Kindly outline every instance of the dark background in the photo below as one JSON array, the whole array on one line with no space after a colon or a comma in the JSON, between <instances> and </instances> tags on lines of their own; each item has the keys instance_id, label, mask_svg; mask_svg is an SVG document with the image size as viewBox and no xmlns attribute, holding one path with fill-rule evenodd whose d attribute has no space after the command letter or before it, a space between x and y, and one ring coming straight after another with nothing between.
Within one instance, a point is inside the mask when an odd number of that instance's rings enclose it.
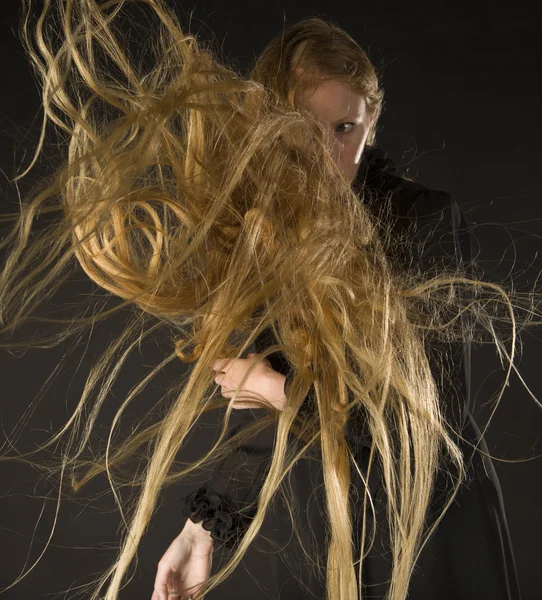
<instances>
[{"instance_id":1,"label":"dark background","mask_svg":"<svg viewBox=\"0 0 542 600\"><path fill-rule=\"evenodd\" d=\"M542 209L540 174L540 25L525 2L445 4L416 0L412 2L360 3L334 2L259 3L225 2L175 3L186 16L193 9L191 29L203 37L217 39L226 57L243 70L283 25L314 14L335 21L363 46L382 76L386 97L376 145L387 150L394 162L410 176L431 187L451 192L472 224L478 243L479 259L488 279L500 282L512 273L517 289L527 289L541 272L540 243ZM542 411L514 375L485 435L502 487L524 600L540 598L542 468L538 459L513 464L505 461L535 458L541 451ZM20 448L29 448L60 424L81 391L88 366L103 345L121 331L121 318L99 325L90 337L49 350L31 350L18 359L2 351L0 364L1 424L7 434L62 359L65 365L29 422L30 433L20 439ZM96 481L74 502L62 503L51 545L38 565L20 584L2 594L6 600L52 597L71 586L71 591L105 569L112 558L119 520L110 499L99 497L90 505L88 496L106 489L106 481ZM2 89L0 96L0 141L2 200L16 201L16 190L8 181L17 168L28 166L41 124L40 101L31 70L14 35L18 19L19 1L3 0L1 25ZM52 482L38 480L37 472L23 465L1 464L0 515L2 561L0 585L6 587L38 558L49 536L55 516L55 489ZM174 510L179 488L167 497L143 545L136 577L121 597L150 600L156 563L185 520ZM505 377L492 346L476 350L474 365L475 419L483 428L492 409L487 404ZM129 360L105 409L111 415L125 392L169 349L159 337L146 344ZM540 331L523 335L523 352L518 364L522 376L534 395L542 399ZM146 411L145 404L167 386L168 377L178 377L181 367L174 365L140 399L133 410ZM89 287L82 276L63 296L80 294ZM41 164L19 185L25 191L47 165ZM50 146L48 155L53 162L56 150Z\"/></svg>"}]
</instances>

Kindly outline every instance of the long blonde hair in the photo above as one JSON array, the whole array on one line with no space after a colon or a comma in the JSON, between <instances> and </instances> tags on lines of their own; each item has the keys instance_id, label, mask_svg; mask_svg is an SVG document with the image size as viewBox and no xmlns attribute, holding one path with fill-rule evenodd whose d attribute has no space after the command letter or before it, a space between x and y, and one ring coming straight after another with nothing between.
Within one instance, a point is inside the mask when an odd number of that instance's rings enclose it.
<instances>
[{"instance_id":1,"label":"long blonde hair","mask_svg":"<svg viewBox=\"0 0 542 600\"><path fill-rule=\"evenodd\" d=\"M466 309L460 290L470 288L478 290L475 314L483 329L493 332L498 349L513 369L517 324L510 297L498 286L470 280L453 271L428 279L392 271L372 217L332 160L326 127L297 108L290 83L268 85L278 40L271 43L247 79L216 59L211 49L183 31L174 13L160 0L140 0L159 19L159 34L152 39L153 65L147 72L127 55L113 26L126 1L67 0L56 3L63 43L55 50L50 1L45 0L33 37L29 31L29 11L25 15L20 37L41 81L44 112L43 134L28 173L41 151L47 123L52 122L69 138L68 156L50 180L23 202L11 232L0 245L10 249L0 279L0 318L4 333L14 330L78 268L100 287L123 301L116 308L71 322L46 341L51 345L129 305L135 308L134 319L93 366L71 419L40 449L62 448L58 471L77 489L105 470L127 526L117 560L96 584L91 599L116 600L164 487L226 454L232 444L222 444L236 396L225 403L218 393L211 368L218 357L239 358L256 337L271 326L279 343L264 352L264 357L280 349L295 372L284 411L278 412L261 399L267 411L255 430L276 421L276 440L268 473L259 494L255 515L228 563L207 581L202 594L217 586L232 573L258 534L270 505L294 464L316 443L321 449L329 533L326 586L328 600L353 600L361 596L359 585L368 543L364 516L373 501L366 490L359 562L353 556L350 464L354 461L345 438L345 426L353 410L362 410L373 441L368 469L378 459L386 492L393 564L388 599L404 600L418 555L440 519L426 532L425 521L441 456L445 453L458 470L456 485L444 509L451 504L464 474L461 452L443 415L426 353L427 342L462 338L458 315ZM170 327L176 342L169 356L127 396L114 419L105 456L85 459L96 418L128 353L163 323ZM112 448L111 439L125 408L163 366L177 358L194 366L171 387L154 422ZM377 119L383 95L365 54L338 32L330 43L338 53L317 56L311 43L304 44L309 65L315 60L324 74L339 75L335 68L346 56L344 79L364 92ZM227 403L220 437L207 456L185 469L177 469L175 458L200 415ZM130 482L142 487L133 511L125 513L115 490L124 464L140 447L146 447L147 467ZM301 418L299 409L312 383L317 410ZM513 324L508 348L493 326L498 317ZM36 232L35 218L48 212L53 216L47 226ZM322 21L313 21L325 41L330 30ZM303 442L299 448L288 443L292 432Z\"/></svg>"}]
</instances>

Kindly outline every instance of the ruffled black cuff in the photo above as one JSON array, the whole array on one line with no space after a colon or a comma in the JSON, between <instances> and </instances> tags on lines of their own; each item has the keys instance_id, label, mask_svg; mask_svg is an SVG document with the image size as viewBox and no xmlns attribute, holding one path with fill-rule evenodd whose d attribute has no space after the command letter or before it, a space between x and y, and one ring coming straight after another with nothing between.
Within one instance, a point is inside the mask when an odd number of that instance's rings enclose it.
<instances>
[{"instance_id":1,"label":"ruffled black cuff","mask_svg":"<svg viewBox=\"0 0 542 600\"><path fill-rule=\"evenodd\" d=\"M205 485L189 495L181 499L181 513L196 523L202 522L203 528L211 533L212 538L222 543L227 548L232 548L240 539L250 524L252 517L241 513L232 506L223 496L208 491Z\"/></svg>"}]
</instances>

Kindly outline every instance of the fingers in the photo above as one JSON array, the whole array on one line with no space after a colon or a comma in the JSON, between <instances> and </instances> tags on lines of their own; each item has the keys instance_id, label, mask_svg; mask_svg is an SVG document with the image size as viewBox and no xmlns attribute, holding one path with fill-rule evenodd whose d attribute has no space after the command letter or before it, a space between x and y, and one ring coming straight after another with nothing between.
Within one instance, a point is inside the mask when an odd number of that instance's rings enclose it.
<instances>
[{"instance_id":1,"label":"fingers","mask_svg":"<svg viewBox=\"0 0 542 600\"><path fill-rule=\"evenodd\" d=\"M172 600L172 591L182 589L183 579L186 578L186 571L190 559L189 555L183 552L178 556L168 555L167 551L158 564L154 587L154 594L156 594L156 600ZM152 600L155 600L154 595Z\"/></svg>"},{"instance_id":2,"label":"fingers","mask_svg":"<svg viewBox=\"0 0 542 600\"><path fill-rule=\"evenodd\" d=\"M260 355L254 352L249 352L246 359L225 358L217 359L213 365L212 368L213 371L226 371L237 361L241 361L249 359L247 358L257 357ZM264 359L264 362L268 362L267 359Z\"/></svg>"},{"instance_id":3,"label":"fingers","mask_svg":"<svg viewBox=\"0 0 542 600\"><path fill-rule=\"evenodd\" d=\"M154 590L153 595L151 600L168 600L168 580L171 580L171 575L172 575L170 567L162 563L158 564L156 579L155 578Z\"/></svg>"},{"instance_id":4,"label":"fingers","mask_svg":"<svg viewBox=\"0 0 542 600\"><path fill-rule=\"evenodd\" d=\"M226 358L223 359L217 359L213 365L212 370L217 371L223 371L227 370L229 363L230 363L238 359Z\"/></svg>"},{"instance_id":5,"label":"fingers","mask_svg":"<svg viewBox=\"0 0 542 600\"><path fill-rule=\"evenodd\" d=\"M193 595L209 577L212 561L213 544L209 532L203 530L201 524L194 524L187 518L187 523L180 534L175 538L158 563L152 600L174 600L174 594L188 596ZM198 528L202 535L198 533Z\"/></svg>"},{"instance_id":6,"label":"fingers","mask_svg":"<svg viewBox=\"0 0 542 600\"><path fill-rule=\"evenodd\" d=\"M175 577L170 567L158 574L155 583L155 587L152 595L151 600L172 600L176 597L182 595L189 597L195 594L200 589L202 584L209 578L212 566L212 551L207 550L203 550L198 554L194 555L189 561L191 564L189 570L185 564L183 570L185 574L181 577ZM191 589L186 593L184 589ZM172 583L175 578L176 582Z\"/></svg>"},{"instance_id":7,"label":"fingers","mask_svg":"<svg viewBox=\"0 0 542 600\"><path fill-rule=\"evenodd\" d=\"M272 366L267 358L262 359L262 355L251 351L245 359L220 359L215 362L213 370L222 371L215 373L214 382L221 387L221 393L224 398L236 398L232 405L234 409L262 408L261 401L264 400L269 387L268 382L270 372L277 373L273 371ZM243 380L242 389L239 389ZM262 364L256 364L259 360Z\"/></svg>"},{"instance_id":8,"label":"fingers","mask_svg":"<svg viewBox=\"0 0 542 600\"><path fill-rule=\"evenodd\" d=\"M160 592L158 592L155 588L152 595L151 600L172 600L171 595L168 599L167 591L165 594Z\"/></svg>"}]
</instances>

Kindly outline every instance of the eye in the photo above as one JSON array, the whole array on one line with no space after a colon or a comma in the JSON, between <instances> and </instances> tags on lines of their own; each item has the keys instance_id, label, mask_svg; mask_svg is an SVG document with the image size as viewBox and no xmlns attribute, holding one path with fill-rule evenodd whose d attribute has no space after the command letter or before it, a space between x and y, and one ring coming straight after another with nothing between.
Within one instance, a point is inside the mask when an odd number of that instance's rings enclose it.
<instances>
[{"instance_id":1,"label":"eye","mask_svg":"<svg viewBox=\"0 0 542 600\"><path fill-rule=\"evenodd\" d=\"M356 124L352 122L345 122L337 126L336 133L342 135L350 133L352 131ZM346 131L339 131L338 129L348 125L352 126Z\"/></svg>"}]
</instances>

